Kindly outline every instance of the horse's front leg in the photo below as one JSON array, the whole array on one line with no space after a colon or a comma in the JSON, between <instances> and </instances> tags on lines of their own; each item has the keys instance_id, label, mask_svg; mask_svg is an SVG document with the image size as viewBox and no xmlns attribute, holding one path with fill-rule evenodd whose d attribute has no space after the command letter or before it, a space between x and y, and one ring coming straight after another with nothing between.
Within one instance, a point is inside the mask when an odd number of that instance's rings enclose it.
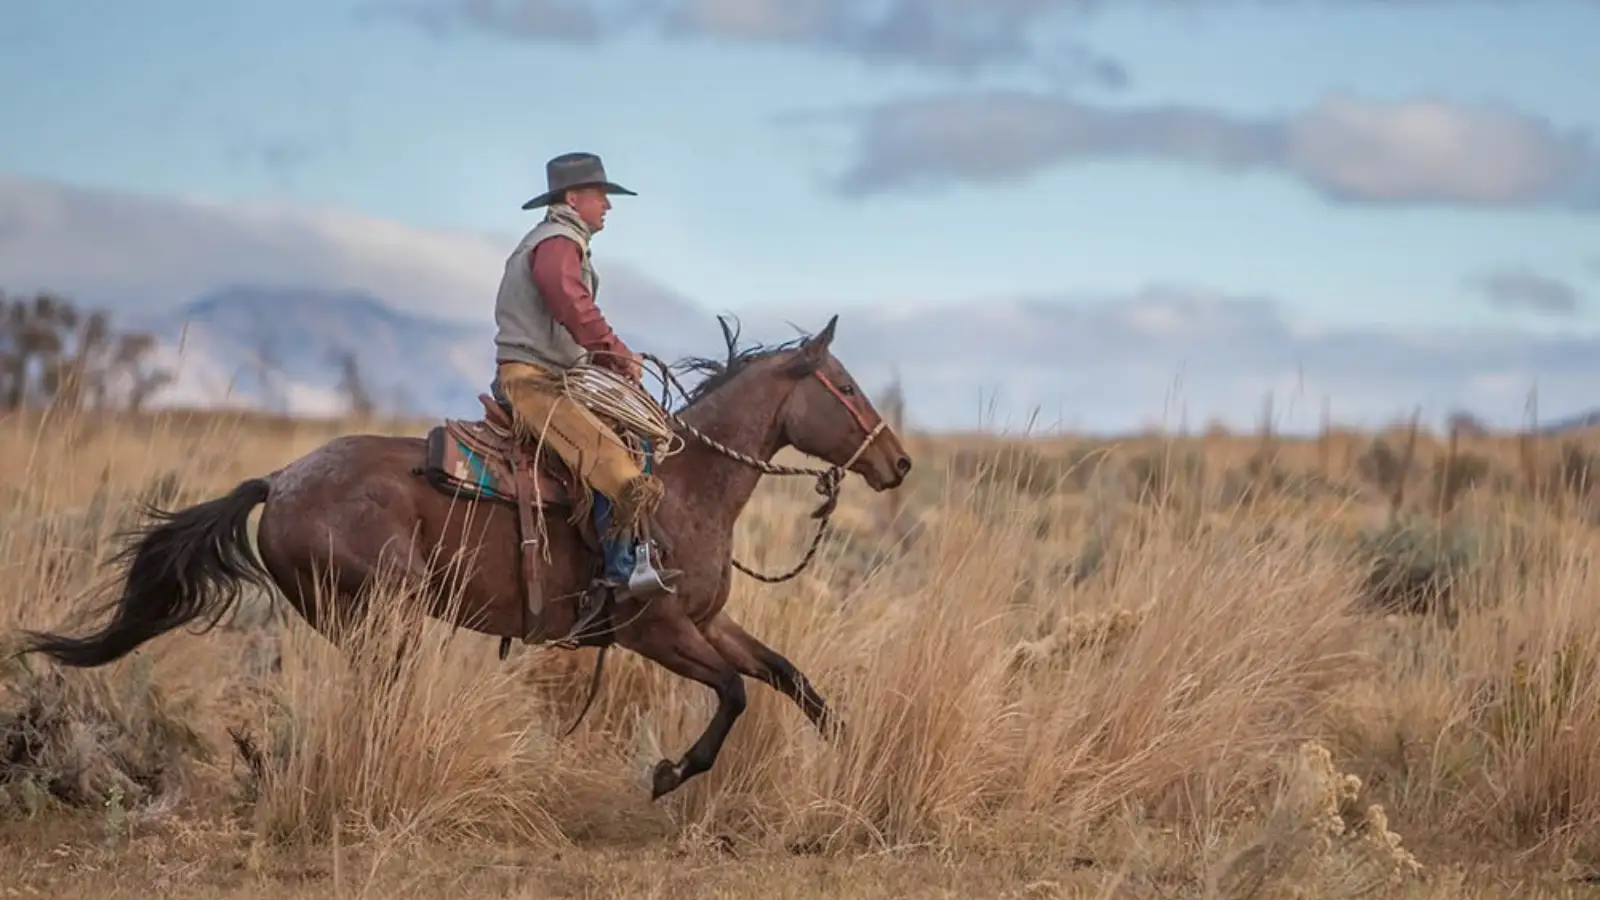
<instances>
[{"instance_id":1,"label":"horse's front leg","mask_svg":"<svg viewBox=\"0 0 1600 900\"><path fill-rule=\"evenodd\" d=\"M652 800L660 798L695 776L711 769L731 728L746 706L746 694L741 673L723 657L675 604L659 603L641 620L636 620L619 633L617 643L679 675L711 687L716 693L717 707L707 727L678 763L663 759L655 767L652 780Z\"/></svg>"},{"instance_id":2,"label":"horse's front leg","mask_svg":"<svg viewBox=\"0 0 1600 900\"><path fill-rule=\"evenodd\" d=\"M724 612L709 621L703 631L707 639L718 652L742 674L762 681L791 698L825 737L836 739L843 737L844 726L808 678L787 659L748 633Z\"/></svg>"}]
</instances>

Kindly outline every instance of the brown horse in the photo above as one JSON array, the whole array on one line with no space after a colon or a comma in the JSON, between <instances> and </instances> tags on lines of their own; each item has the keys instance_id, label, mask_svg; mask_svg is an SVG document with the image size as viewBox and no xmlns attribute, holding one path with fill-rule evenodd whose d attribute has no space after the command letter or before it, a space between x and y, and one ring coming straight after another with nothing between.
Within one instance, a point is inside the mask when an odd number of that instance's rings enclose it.
<instances>
[{"instance_id":1,"label":"brown horse","mask_svg":"<svg viewBox=\"0 0 1600 900\"><path fill-rule=\"evenodd\" d=\"M475 540L452 509L462 503L422 478L427 443L419 438L348 434L334 439L268 476L245 480L229 494L159 517L125 550L126 577L106 625L84 638L29 631L22 653L40 652L67 666L90 667L108 664L155 637L204 616L213 624L237 601L244 583L276 587L307 622L337 643L336 621L363 612L368 585L388 566L428 586L440 584L449 566L462 591L454 624L492 635L525 639L518 512L506 504L473 503ZM829 350L838 316L818 334L774 348L737 349L737 336L725 326L727 361L691 360L688 365L706 374L674 422L686 445L656 467L667 492L656 519L670 564L683 572L672 594L610 604L608 634L583 643L604 648L614 643L715 691L718 707L703 733L677 763L661 759L653 773L652 800L711 768L729 731L747 704L742 677L757 678L792 698L824 735L836 735L838 723L826 702L792 663L741 628L723 609L731 591L733 527L774 455L787 445L857 473L877 492L899 487L912 467L905 448ZM540 573L548 591L546 633L562 633L573 625L595 561L594 545L560 514L547 516L549 560ZM250 550L247 519L256 505L263 505L257 533L259 563ZM317 582L331 583L332 609L317 609ZM463 551L479 560L468 572L458 571ZM431 615L444 617L442 590Z\"/></svg>"}]
</instances>

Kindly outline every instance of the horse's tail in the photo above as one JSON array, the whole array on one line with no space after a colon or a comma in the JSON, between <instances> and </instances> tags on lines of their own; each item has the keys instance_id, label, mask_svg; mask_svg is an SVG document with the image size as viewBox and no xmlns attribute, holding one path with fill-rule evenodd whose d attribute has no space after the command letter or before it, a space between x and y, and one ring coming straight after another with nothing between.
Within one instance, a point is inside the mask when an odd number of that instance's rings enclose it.
<instances>
[{"instance_id":1,"label":"horse's tail","mask_svg":"<svg viewBox=\"0 0 1600 900\"><path fill-rule=\"evenodd\" d=\"M245 583L268 589L272 580L252 551L247 523L252 510L268 498L270 485L264 477L246 480L226 495L174 512L147 510L158 521L135 533L136 541L118 554L117 561L128 563L120 597L106 607L113 613L110 621L93 634L77 638L52 633L26 632L19 655L38 652L71 667L97 667L115 661L149 640L203 616L210 618L204 630L210 630L238 601Z\"/></svg>"}]
</instances>

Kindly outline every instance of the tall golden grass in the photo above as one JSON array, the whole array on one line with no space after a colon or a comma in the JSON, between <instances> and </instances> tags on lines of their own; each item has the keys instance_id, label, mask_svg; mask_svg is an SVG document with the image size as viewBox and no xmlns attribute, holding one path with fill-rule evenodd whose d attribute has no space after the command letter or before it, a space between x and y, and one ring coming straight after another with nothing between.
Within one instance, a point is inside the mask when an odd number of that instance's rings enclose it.
<instances>
[{"instance_id":1,"label":"tall golden grass","mask_svg":"<svg viewBox=\"0 0 1600 900\"><path fill-rule=\"evenodd\" d=\"M9 663L0 692L0 804L10 836L88 808L109 834L128 835L162 820L241 836L249 854L359 847L377 866L425 847L518 847L546 853L672 847L766 859L907 854L938 861L1013 859L1047 863L1059 875L995 889L1115 896L1366 896L1499 896L1481 877L1581 875L1600 843L1600 581L1591 571L1596 523L1584 445L1499 437L1440 441L1401 432L1375 436L1332 432L1310 441L1216 434L1119 442L912 440L918 466L886 528L880 499L852 480L836 531L806 575L775 587L736 577L731 614L808 674L847 721L845 741L827 743L788 700L759 684L714 770L654 807L646 801L649 766L682 753L709 718L711 693L626 654L613 654L596 705L570 739L555 739L580 708L594 654L522 649L501 663L493 639L428 623L423 646L389 679L396 643L420 615L409 586L395 584L344 655L257 596L230 626L202 637L175 632L105 670L59 672L43 662ZM175 415L121 420L13 420L0 426L0 627L82 627L85 604L118 574L101 566L139 501L185 505L268 471L354 424ZM807 485L768 480L738 527L739 556L765 570L786 567L809 539Z\"/></svg>"}]
</instances>

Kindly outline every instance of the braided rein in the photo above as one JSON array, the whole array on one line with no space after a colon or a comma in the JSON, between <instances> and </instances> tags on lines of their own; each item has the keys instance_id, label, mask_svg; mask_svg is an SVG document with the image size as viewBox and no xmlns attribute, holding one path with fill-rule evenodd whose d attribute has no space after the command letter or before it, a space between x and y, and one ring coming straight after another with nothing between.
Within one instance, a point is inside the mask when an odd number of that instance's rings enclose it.
<instances>
[{"instance_id":1,"label":"braided rein","mask_svg":"<svg viewBox=\"0 0 1600 900\"><path fill-rule=\"evenodd\" d=\"M807 551L796 565L781 575L761 574L732 556L731 564L742 573L766 584L782 583L795 578L810 565L830 529L832 515L836 511L843 481L849 469L884 428L886 423L880 420L875 427L868 429L865 438L845 463L825 468L790 466L759 459L738 451L707 435L668 409L669 390L674 388L687 399L688 394L667 363L652 354L644 353L641 358L655 365L660 371L663 387L661 407L670 421L695 440L726 457L766 475L801 477L810 476L816 479L815 491L825 498L809 516L819 522Z\"/></svg>"}]
</instances>

